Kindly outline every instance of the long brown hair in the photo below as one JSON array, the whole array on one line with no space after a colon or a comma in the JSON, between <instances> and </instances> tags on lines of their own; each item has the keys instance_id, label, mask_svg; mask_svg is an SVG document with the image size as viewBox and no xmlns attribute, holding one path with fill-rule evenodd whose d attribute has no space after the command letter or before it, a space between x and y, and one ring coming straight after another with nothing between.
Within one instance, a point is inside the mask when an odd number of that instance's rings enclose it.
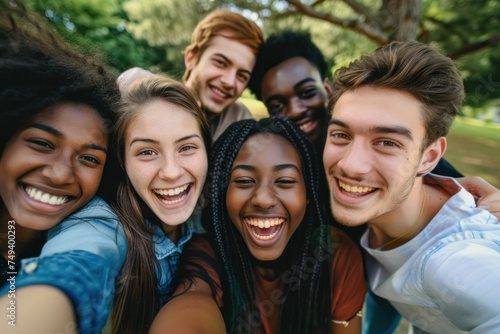
<instances>
[{"instance_id":1,"label":"long brown hair","mask_svg":"<svg viewBox=\"0 0 500 334\"><path fill-rule=\"evenodd\" d=\"M128 252L117 285L111 320L111 332L119 334L129 333L134 334L147 332L160 305L157 293L157 280L156 273L161 269L154 253L153 232L155 222L159 220L135 191L128 177L119 186L116 205L114 207L123 225L128 243ZM157 99L164 100L181 107L194 116L198 123L207 151L210 146L210 136L209 127L204 115L193 96L192 91L179 82L160 75L153 75L139 79L131 84L130 88L122 98L119 115L114 132L114 142L120 164L125 167L125 150L126 132L130 125L141 111L143 105Z\"/></svg>"}]
</instances>

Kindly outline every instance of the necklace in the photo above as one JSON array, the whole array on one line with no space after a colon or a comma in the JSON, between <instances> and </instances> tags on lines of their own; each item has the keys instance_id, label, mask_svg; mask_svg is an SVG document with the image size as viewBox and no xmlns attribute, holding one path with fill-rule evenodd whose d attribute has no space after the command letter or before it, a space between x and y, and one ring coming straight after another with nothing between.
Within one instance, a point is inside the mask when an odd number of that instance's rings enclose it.
<instances>
[{"instance_id":1,"label":"necklace","mask_svg":"<svg viewBox=\"0 0 500 334\"><path fill-rule=\"evenodd\" d=\"M393 239L384 244L380 247L377 249L382 250L389 245L399 240L407 235L418 226L424 210L426 201L426 192L424 187L422 187L423 191L423 197L422 204L420 210L419 216L418 216L416 221L415 222L407 231Z\"/></svg>"}]
</instances>

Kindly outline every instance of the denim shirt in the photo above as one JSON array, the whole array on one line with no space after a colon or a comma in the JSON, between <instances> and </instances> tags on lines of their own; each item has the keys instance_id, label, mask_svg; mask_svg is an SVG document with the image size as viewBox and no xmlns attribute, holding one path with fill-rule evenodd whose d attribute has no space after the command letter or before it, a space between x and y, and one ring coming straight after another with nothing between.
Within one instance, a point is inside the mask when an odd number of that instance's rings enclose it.
<instances>
[{"instance_id":1,"label":"denim shirt","mask_svg":"<svg viewBox=\"0 0 500 334\"><path fill-rule=\"evenodd\" d=\"M500 225L496 217L484 210L477 209L473 196L452 179L430 175L424 177L424 183L439 185L452 196L423 230L410 241L392 250L382 251L368 247L368 231L362 236L361 246L367 251L366 268L370 286L375 294L387 299L419 332L438 333L500 333Z\"/></svg>"},{"instance_id":2,"label":"denim shirt","mask_svg":"<svg viewBox=\"0 0 500 334\"><path fill-rule=\"evenodd\" d=\"M93 334L98 333L105 323L108 317L114 293L115 280L125 259L127 248L125 234L117 216L107 203L99 197L95 197L86 205L49 230L48 239L39 257L21 260L21 269L16 278L16 288L36 284L51 285L63 291L72 301L77 317L79 332L83 334ZM6 286L0 293L7 293Z\"/></svg>"},{"instance_id":3,"label":"denim shirt","mask_svg":"<svg viewBox=\"0 0 500 334\"><path fill-rule=\"evenodd\" d=\"M163 306L174 291L174 287L172 285L172 281L179 265L179 259L185 245L192 237L194 233L199 234L204 233L205 231L201 223L201 208L197 206L189 219L185 223L181 225L181 236L177 244L173 243L165 234L161 227L155 225L153 238L155 255L161 267L161 273L157 272L158 284L157 289L160 303L159 307Z\"/></svg>"}]
</instances>

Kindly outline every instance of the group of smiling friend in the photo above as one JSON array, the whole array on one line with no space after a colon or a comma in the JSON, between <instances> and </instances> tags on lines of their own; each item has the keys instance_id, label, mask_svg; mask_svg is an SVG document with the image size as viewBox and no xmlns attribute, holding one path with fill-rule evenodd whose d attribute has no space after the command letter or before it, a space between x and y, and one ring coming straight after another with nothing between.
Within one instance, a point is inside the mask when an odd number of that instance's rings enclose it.
<instances>
[{"instance_id":1,"label":"group of smiling friend","mask_svg":"<svg viewBox=\"0 0 500 334\"><path fill-rule=\"evenodd\" d=\"M8 316L10 263L16 263L15 328L4 318L0 325L3 332L158 333L361 333L362 309L365 303L364 333L391 333L401 313L417 331L433 333L494 332L500 328L499 290L500 232L500 192L479 178L464 178L460 182L472 195L453 179L436 175L460 176L442 157L446 149L446 134L463 101L464 93L461 78L453 62L431 47L416 42L390 43L337 72L330 83L325 59L306 32L283 32L264 39L259 26L240 15L227 11L213 11L197 25L185 54L186 72L182 82L135 68L116 79L103 64L79 55L37 19L4 1L0 29L1 136L0 166L2 281L0 304ZM272 117L257 122L238 98L247 86L267 107ZM8 221L15 221L15 248L8 248ZM356 226L368 226L360 241Z\"/></svg>"}]
</instances>

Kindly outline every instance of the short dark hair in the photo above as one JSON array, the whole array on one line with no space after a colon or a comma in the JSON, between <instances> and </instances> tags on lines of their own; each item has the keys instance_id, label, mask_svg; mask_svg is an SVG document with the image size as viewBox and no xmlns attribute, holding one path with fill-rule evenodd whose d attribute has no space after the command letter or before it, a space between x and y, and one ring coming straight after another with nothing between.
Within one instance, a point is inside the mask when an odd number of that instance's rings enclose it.
<instances>
[{"instance_id":1,"label":"short dark hair","mask_svg":"<svg viewBox=\"0 0 500 334\"><path fill-rule=\"evenodd\" d=\"M327 77L328 71L328 66L324 56L318 47L312 42L311 35L307 32L286 30L282 32L270 35L259 48L256 63L251 76L248 87L255 96L260 100L262 100L261 90L263 77L270 69L293 57L301 57L307 59L311 64L317 68L323 80Z\"/></svg>"}]
</instances>

